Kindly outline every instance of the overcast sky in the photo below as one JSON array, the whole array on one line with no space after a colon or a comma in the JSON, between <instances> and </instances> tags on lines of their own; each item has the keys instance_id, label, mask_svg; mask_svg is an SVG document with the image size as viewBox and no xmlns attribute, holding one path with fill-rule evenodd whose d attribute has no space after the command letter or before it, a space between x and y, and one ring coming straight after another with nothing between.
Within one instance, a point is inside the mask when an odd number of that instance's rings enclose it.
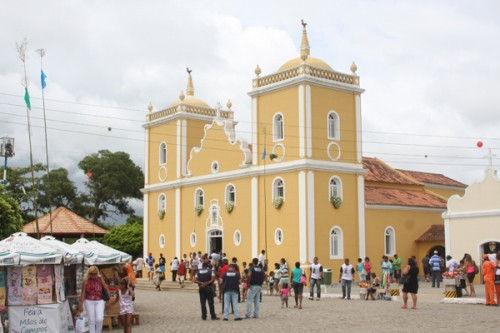
<instances>
[{"instance_id":1,"label":"overcast sky","mask_svg":"<svg viewBox=\"0 0 500 333\"><path fill-rule=\"evenodd\" d=\"M301 19L308 23L307 27L312 56L322 59L337 71L348 73L352 61L357 64L362 89L363 143L364 156L377 157L396 168L440 173L467 184L482 180L488 164L488 149L499 156L492 159L493 167L497 168L499 160L500 95L498 91L500 74L500 1L336 1L164 1L73 1L33 0L29 1L2 1L0 12L0 137L15 137L16 156L8 160L9 166L29 166L29 151L26 108L23 99L23 63L19 60L16 45L27 39L26 66L32 106L31 116L34 163L45 163L45 146L40 78L41 59L36 49L44 48L43 68L47 76L45 100L51 169L63 167L68 169L74 182L81 186L86 177L76 164L85 156L103 149L127 152L138 166L144 167L144 122L149 102L158 110L168 107L187 86L186 66L192 70L196 96L214 107L218 101L224 106L229 98L236 118L238 136L250 140L250 90L255 67L258 63L264 75L271 74L288 60L298 57L302 31ZM479 140L484 143L482 149L475 146Z\"/></svg>"}]
</instances>

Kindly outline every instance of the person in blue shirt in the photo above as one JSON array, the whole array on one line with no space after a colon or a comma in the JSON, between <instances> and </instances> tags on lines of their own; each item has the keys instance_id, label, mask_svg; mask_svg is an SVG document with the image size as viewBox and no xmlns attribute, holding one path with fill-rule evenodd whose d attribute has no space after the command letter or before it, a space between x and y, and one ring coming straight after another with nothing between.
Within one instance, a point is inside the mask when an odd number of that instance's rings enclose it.
<instances>
[{"instance_id":1,"label":"person in blue shirt","mask_svg":"<svg viewBox=\"0 0 500 333\"><path fill-rule=\"evenodd\" d=\"M429 264L431 272L432 286L433 289L437 284L437 288L441 287L440 286L440 282L441 264L441 258L439 255L437 250L435 250L433 255L429 260Z\"/></svg>"}]
</instances>

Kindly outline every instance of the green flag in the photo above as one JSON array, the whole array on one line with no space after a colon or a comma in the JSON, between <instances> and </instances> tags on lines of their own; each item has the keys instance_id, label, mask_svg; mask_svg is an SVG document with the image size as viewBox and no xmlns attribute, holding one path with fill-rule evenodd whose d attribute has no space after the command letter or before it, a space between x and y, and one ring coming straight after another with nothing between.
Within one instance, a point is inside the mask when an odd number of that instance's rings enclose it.
<instances>
[{"instance_id":1,"label":"green flag","mask_svg":"<svg viewBox=\"0 0 500 333\"><path fill-rule=\"evenodd\" d=\"M31 110L31 107L29 94L27 88L25 88L25 93L24 98L26 105L29 110Z\"/></svg>"}]
</instances>

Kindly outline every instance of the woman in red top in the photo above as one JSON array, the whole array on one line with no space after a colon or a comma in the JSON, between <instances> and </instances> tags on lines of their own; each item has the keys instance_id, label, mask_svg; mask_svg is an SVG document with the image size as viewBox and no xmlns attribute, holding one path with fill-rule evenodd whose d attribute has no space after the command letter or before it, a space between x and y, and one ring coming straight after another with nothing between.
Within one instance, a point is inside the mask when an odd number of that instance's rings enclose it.
<instances>
[{"instance_id":1,"label":"woman in red top","mask_svg":"<svg viewBox=\"0 0 500 333\"><path fill-rule=\"evenodd\" d=\"M85 305L85 309L87 314L89 327L89 333L101 333L103 324L105 303L102 297L104 288L106 290L109 296L109 291L107 286L99 274L99 269L95 266L90 266L86 273L83 280L80 301L76 314L77 316L83 311L83 305Z\"/></svg>"}]
</instances>

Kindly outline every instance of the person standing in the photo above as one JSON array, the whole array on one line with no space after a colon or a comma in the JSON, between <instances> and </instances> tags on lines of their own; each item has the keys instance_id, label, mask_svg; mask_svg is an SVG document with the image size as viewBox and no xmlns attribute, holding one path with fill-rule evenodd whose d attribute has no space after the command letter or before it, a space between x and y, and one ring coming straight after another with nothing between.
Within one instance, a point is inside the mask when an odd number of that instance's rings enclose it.
<instances>
[{"instance_id":1,"label":"person standing","mask_svg":"<svg viewBox=\"0 0 500 333\"><path fill-rule=\"evenodd\" d=\"M359 275L360 281L360 283L366 281L365 274L366 276L366 273L364 269L364 266L362 258L358 258L357 269Z\"/></svg>"},{"instance_id":2,"label":"person standing","mask_svg":"<svg viewBox=\"0 0 500 333\"><path fill-rule=\"evenodd\" d=\"M260 297L262 285L265 280L265 275L263 270L258 264L258 258L253 258L252 261L253 265L250 267L248 275L249 288L246 306L246 313L245 317L249 319L252 311L252 302L254 305L253 318L259 318L260 302Z\"/></svg>"},{"instance_id":3,"label":"person standing","mask_svg":"<svg viewBox=\"0 0 500 333\"><path fill-rule=\"evenodd\" d=\"M109 296L109 291L104 279L100 276L98 268L95 266L90 266L86 272L83 279L80 300L76 313L77 317L83 310L84 305L88 319L89 333L101 333L102 329L104 316L105 302L103 299L103 290L104 288Z\"/></svg>"},{"instance_id":4,"label":"person standing","mask_svg":"<svg viewBox=\"0 0 500 333\"><path fill-rule=\"evenodd\" d=\"M440 277L441 263L441 259L439 255L437 250L435 250L433 255L429 260L429 264L431 272L432 288L434 288L437 284L437 288L441 287L440 286Z\"/></svg>"},{"instance_id":5,"label":"person standing","mask_svg":"<svg viewBox=\"0 0 500 333\"><path fill-rule=\"evenodd\" d=\"M186 266L185 261L186 260L182 259L179 265L178 274L178 280L181 287L182 288L184 288L184 284L186 272Z\"/></svg>"},{"instance_id":6,"label":"person standing","mask_svg":"<svg viewBox=\"0 0 500 333\"><path fill-rule=\"evenodd\" d=\"M148 278L151 282L153 279L155 270L154 266L155 260L151 253L151 251L146 259L147 268L148 272Z\"/></svg>"},{"instance_id":7,"label":"person standing","mask_svg":"<svg viewBox=\"0 0 500 333\"><path fill-rule=\"evenodd\" d=\"M263 267L265 266L265 256L266 250L265 252L264 248L258 256L258 264L260 264L262 268Z\"/></svg>"},{"instance_id":8,"label":"person standing","mask_svg":"<svg viewBox=\"0 0 500 333\"><path fill-rule=\"evenodd\" d=\"M172 282L176 282L178 270L179 268L179 261L177 257L174 257L170 264L170 268L172 275Z\"/></svg>"},{"instance_id":9,"label":"person standing","mask_svg":"<svg viewBox=\"0 0 500 333\"><path fill-rule=\"evenodd\" d=\"M365 257L364 264L363 264L365 271L366 275L366 279L369 283L371 276L371 263L369 257Z\"/></svg>"},{"instance_id":10,"label":"person standing","mask_svg":"<svg viewBox=\"0 0 500 333\"><path fill-rule=\"evenodd\" d=\"M399 283L401 276L401 258L396 254L394 254L393 266L394 274L394 278L396 283L399 284Z\"/></svg>"},{"instance_id":11,"label":"person standing","mask_svg":"<svg viewBox=\"0 0 500 333\"><path fill-rule=\"evenodd\" d=\"M124 333L132 333L132 320L135 313L133 306L133 300L135 296L135 293L133 289L130 285L130 280L126 279L122 279L119 283L119 289L115 298L107 304L106 308L110 308L114 304L119 302L120 308L120 313L121 321L123 325Z\"/></svg>"},{"instance_id":12,"label":"person standing","mask_svg":"<svg viewBox=\"0 0 500 333\"><path fill-rule=\"evenodd\" d=\"M344 264L341 266L340 271L339 278L339 282L342 282L342 291L343 295L342 299L348 298L346 299L350 300L351 298L351 287L353 278L355 271L354 267L349 263L349 259L345 257Z\"/></svg>"},{"instance_id":13,"label":"person standing","mask_svg":"<svg viewBox=\"0 0 500 333\"><path fill-rule=\"evenodd\" d=\"M430 274L430 267L429 262L430 258L428 252L422 259L422 263L425 280L427 282L429 282Z\"/></svg>"},{"instance_id":14,"label":"person standing","mask_svg":"<svg viewBox=\"0 0 500 333\"><path fill-rule=\"evenodd\" d=\"M453 259L451 255L447 255L446 260L447 258L446 265L446 271L449 273L453 273L457 271L458 269L459 263L454 259Z\"/></svg>"},{"instance_id":15,"label":"person standing","mask_svg":"<svg viewBox=\"0 0 500 333\"><path fill-rule=\"evenodd\" d=\"M142 278L143 274L142 270L143 270L145 263L143 258L139 256L139 257L134 260L132 264L136 273L136 278Z\"/></svg>"},{"instance_id":16,"label":"person standing","mask_svg":"<svg viewBox=\"0 0 500 333\"><path fill-rule=\"evenodd\" d=\"M304 273L300 267L300 262L296 262L295 264L295 268L291 270L291 277L292 285L294 292L295 304L294 308L302 309L303 289L304 285L301 282L301 277Z\"/></svg>"},{"instance_id":17,"label":"person standing","mask_svg":"<svg viewBox=\"0 0 500 333\"><path fill-rule=\"evenodd\" d=\"M314 257L313 260L313 264L311 264L310 269L310 295L309 299L314 301L314 286L316 286L317 292L317 299L319 302L321 295L321 288L320 283L323 276L323 269L322 265L318 262L318 257Z\"/></svg>"},{"instance_id":18,"label":"person standing","mask_svg":"<svg viewBox=\"0 0 500 333\"><path fill-rule=\"evenodd\" d=\"M403 294L403 299L404 305L400 308L407 309L408 293L410 293L412 298L412 309L416 309L418 288L418 277L419 269L416 261L412 258L408 258L408 265L404 268L402 272L403 276L409 276L408 280L403 286L402 292Z\"/></svg>"},{"instance_id":19,"label":"person standing","mask_svg":"<svg viewBox=\"0 0 500 333\"><path fill-rule=\"evenodd\" d=\"M160 253L159 262L158 260L159 267L162 273L163 278L165 279L165 268L166 260L162 253Z\"/></svg>"},{"instance_id":20,"label":"person standing","mask_svg":"<svg viewBox=\"0 0 500 333\"><path fill-rule=\"evenodd\" d=\"M499 306L495 301L495 284L494 286L495 281L496 263L489 260L488 254L484 254L483 257L482 271L485 288L486 306Z\"/></svg>"},{"instance_id":21,"label":"person standing","mask_svg":"<svg viewBox=\"0 0 500 333\"><path fill-rule=\"evenodd\" d=\"M235 319L233 320L238 321L242 319L239 313L238 306L239 286L241 279L240 274L235 270L236 266L236 263L231 263L229 266L227 271L222 275L220 279L223 293L224 301L224 311L223 320L227 322L229 315L229 308L231 304L231 308L232 307Z\"/></svg>"},{"instance_id":22,"label":"person standing","mask_svg":"<svg viewBox=\"0 0 500 333\"><path fill-rule=\"evenodd\" d=\"M385 288L386 287L390 284L391 280L390 272L392 268L392 264L389 262L388 258L389 257L384 255L382 259L383 259L381 265L382 280L382 284Z\"/></svg>"},{"instance_id":23,"label":"person standing","mask_svg":"<svg viewBox=\"0 0 500 333\"><path fill-rule=\"evenodd\" d=\"M208 263L204 261L202 268L196 272L196 274L194 277L194 283L197 283L199 286L199 295L202 314L202 320L207 320L207 312L206 303L208 302L210 314L212 320L220 320L216 315L214 305L214 294L213 283L215 280L215 275L213 271L208 268Z\"/></svg>"}]
</instances>

